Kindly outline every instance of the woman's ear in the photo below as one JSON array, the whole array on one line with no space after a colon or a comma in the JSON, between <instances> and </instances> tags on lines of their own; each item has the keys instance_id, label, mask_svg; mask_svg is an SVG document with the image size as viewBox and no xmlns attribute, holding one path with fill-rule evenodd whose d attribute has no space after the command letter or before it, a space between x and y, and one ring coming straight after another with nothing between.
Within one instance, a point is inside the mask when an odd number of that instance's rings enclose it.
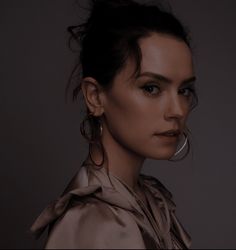
<instances>
[{"instance_id":1,"label":"woman's ear","mask_svg":"<svg viewBox=\"0 0 236 250\"><path fill-rule=\"evenodd\" d=\"M91 113L93 113L94 116L101 116L104 111L103 103L102 102L102 98L103 90L101 86L94 78L90 77L86 77L82 79L81 87L86 104Z\"/></svg>"}]
</instances>

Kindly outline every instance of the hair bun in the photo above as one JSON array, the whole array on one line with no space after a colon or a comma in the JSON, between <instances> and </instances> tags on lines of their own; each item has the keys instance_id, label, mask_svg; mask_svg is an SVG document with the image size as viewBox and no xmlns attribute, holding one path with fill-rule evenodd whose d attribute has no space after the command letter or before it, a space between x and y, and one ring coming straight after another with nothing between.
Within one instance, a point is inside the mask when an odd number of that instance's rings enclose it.
<instances>
[{"instance_id":1,"label":"hair bun","mask_svg":"<svg viewBox=\"0 0 236 250\"><path fill-rule=\"evenodd\" d=\"M111 17L115 15L114 14L118 11L119 8L119 14L121 9L128 9L131 7L135 7L139 6L137 3L132 0L92 0L92 7L91 5L92 12L95 16L99 16L103 15Z\"/></svg>"},{"instance_id":2,"label":"hair bun","mask_svg":"<svg viewBox=\"0 0 236 250\"><path fill-rule=\"evenodd\" d=\"M127 24L124 24L129 22L125 20L130 18L130 11L132 11L138 7L140 7L140 5L136 2L132 0L91 0L91 9L90 7L91 12L90 19L89 17L87 27L89 31L91 27L95 27L97 30L99 26L101 29L112 26L114 28L121 27Z\"/></svg>"},{"instance_id":3,"label":"hair bun","mask_svg":"<svg viewBox=\"0 0 236 250\"><path fill-rule=\"evenodd\" d=\"M112 9L120 7L128 6L132 5L136 5L138 3L136 3L132 0L92 0L92 3L95 8L99 8L99 9L101 8L105 10L106 9Z\"/></svg>"}]
</instances>

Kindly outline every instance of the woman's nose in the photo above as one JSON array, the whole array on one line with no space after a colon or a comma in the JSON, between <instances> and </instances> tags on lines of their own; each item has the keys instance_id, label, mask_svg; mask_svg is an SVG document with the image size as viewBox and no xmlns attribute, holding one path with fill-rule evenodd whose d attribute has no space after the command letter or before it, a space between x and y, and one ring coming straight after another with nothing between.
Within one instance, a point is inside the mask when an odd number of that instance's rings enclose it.
<instances>
[{"instance_id":1,"label":"woman's nose","mask_svg":"<svg viewBox=\"0 0 236 250\"><path fill-rule=\"evenodd\" d=\"M184 101L180 99L182 98L178 96L170 98L169 98L165 114L165 118L168 120L169 119L176 119L180 120L184 119L184 118L186 114L186 103L182 102Z\"/></svg>"}]
</instances>

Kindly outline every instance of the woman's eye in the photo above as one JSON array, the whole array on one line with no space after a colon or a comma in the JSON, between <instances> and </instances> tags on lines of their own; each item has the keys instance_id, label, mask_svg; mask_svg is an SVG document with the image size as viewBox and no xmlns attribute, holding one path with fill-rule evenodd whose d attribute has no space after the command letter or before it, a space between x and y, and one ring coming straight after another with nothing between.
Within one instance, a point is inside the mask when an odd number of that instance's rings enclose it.
<instances>
[{"instance_id":1,"label":"woman's eye","mask_svg":"<svg viewBox=\"0 0 236 250\"><path fill-rule=\"evenodd\" d=\"M188 97L193 94L192 93L194 90L190 87L186 88L185 88L181 90L180 90L183 94L184 92L184 96ZM186 92L186 90L187 90L187 91Z\"/></svg>"},{"instance_id":2,"label":"woman's eye","mask_svg":"<svg viewBox=\"0 0 236 250\"><path fill-rule=\"evenodd\" d=\"M141 88L143 89L150 94L154 95L159 93L160 89L157 85L147 85Z\"/></svg>"}]
</instances>

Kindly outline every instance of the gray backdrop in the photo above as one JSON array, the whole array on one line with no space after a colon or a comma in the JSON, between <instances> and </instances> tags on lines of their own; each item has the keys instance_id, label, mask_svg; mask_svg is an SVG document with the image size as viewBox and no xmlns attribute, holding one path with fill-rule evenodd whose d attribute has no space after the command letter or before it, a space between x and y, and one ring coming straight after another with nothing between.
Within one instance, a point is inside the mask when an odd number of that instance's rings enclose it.
<instances>
[{"instance_id":1,"label":"gray backdrop","mask_svg":"<svg viewBox=\"0 0 236 250\"><path fill-rule=\"evenodd\" d=\"M64 89L74 62L74 57L67 47L66 42L67 38L66 27L78 23L78 14L83 16L87 13L78 10L73 0L37 0L17 0L7 1L1 0L0 5L1 65L0 70L1 88L0 93L1 113L0 117L1 155L0 182L1 198L0 215L1 227L0 248L41 248L45 237L36 242L28 235L28 229L36 217L48 203L60 194L80 165L87 153L87 143L80 134L79 129L84 109L80 104L64 103ZM194 158L189 157L182 162L174 163L163 161L146 160L143 173L155 175L173 192L177 206L177 215L193 239L193 248L236 248L235 193L236 189L235 178L235 130L236 86L235 82L236 34L235 28L236 18L236 0L230 0L171 0L169 1L178 17L190 27L193 37L198 89L199 93L199 107L190 115L189 123L193 136Z\"/></svg>"}]
</instances>

